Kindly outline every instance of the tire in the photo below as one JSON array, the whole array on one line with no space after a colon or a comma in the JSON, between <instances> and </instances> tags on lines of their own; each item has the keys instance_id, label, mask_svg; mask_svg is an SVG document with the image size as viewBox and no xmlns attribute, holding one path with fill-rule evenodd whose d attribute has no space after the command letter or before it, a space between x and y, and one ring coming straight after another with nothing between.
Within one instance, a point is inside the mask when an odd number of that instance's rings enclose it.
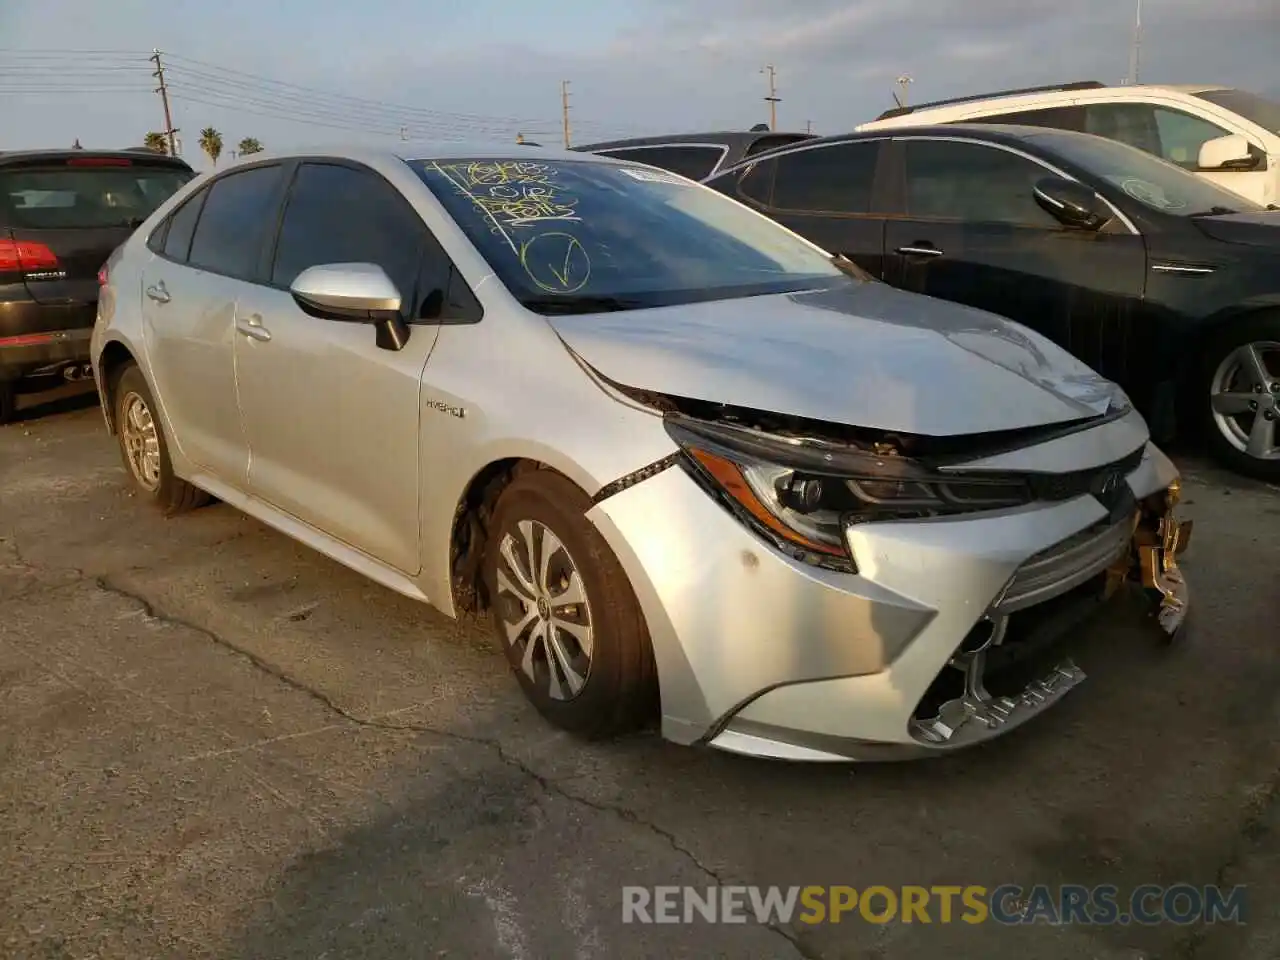
<instances>
[{"instance_id":1,"label":"tire","mask_svg":"<svg viewBox=\"0 0 1280 960\"><path fill-rule=\"evenodd\" d=\"M12 381L0 381L0 426L12 421L16 414L16 384Z\"/></svg>"},{"instance_id":2,"label":"tire","mask_svg":"<svg viewBox=\"0 0 1280 960\"><path fill-rule=\"evenodd\" d=\"M645 621L627 576L605 541L585 517L591 501L571 482L550 470L537 470L517 477L498 497L482 567L496 638L528 699L550 723L584 738L597 739L637 730L653 718L659 706L657 674ZM544 547L551 547L546 588L539 587L539 565L529 562L529 540L538 559ZM523 621L523 628L509 636L508 624ZM555 649L564 657L551 672ZM580 597L581 601L566 605L563 599ZM555 644L544 639L551 629ZM549 533L560 547L545 538Z\"/></svg>"},{"instance_id":3,"label":"tire","mask_svg":"<svg viewBox=\"0 0 1280 960\"><path fill-rule=\"evenodd\" d=\"M1196 392L1203 434L1212 453L1224 465L1241 474L1272 482L1280 480L1280 313L1264 313L1241 321L1214 338L1207 349ZM1260 457L1249 450L1250 436L1270 445L1269 456ZM1259 371L1251 371L1251 356L1243 352L1250 349L1262 360L1265 377L1258 376Z\"/></svg>"},{"instance_id":4,"label":"tire","mask_svg":"<svg viewBox=\"0 0 1280 960\"><path fill-rule=\"evenodd\" d=\"M114 423L124 466L138 494L171 516L195 509L210 501L207 494L174 474L160 420L155 415L156 405L141 370L134 364L129 364L121 372L111 393ZM148 450L147 445L154 440L154 449Z\"/></svg>"}]
</instances>

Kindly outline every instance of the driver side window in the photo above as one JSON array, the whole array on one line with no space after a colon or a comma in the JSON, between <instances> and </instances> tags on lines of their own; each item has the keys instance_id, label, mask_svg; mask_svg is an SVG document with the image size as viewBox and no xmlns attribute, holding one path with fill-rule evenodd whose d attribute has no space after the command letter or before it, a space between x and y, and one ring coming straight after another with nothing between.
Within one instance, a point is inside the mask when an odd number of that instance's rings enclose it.
<instances>
[{"instance_id":1,"label":"driver side window","mask_svg":"<svg viewBox=\"0 0 1280 960\"><path fill-rule=\"evenodd\" d=\"M280 230L271 276L272 285L287 288L304 269L321 264L368 262L382 267L406 299L413 293L425 225L391 186L371 173L344 165L311 162L300 165L291 188Z\"/></svg>"},{"instance_id":2,"label":"driver side window","mask_svg":"<svg viewBox=\"0 0 1280 960\"><path fill-rule=\"evenodd\" d=\"M299 166L290 191L280 231L271 272L271 284L286 289L303 270L316 265L358 262L372 263L382 267L402 295L407 320L470 320L479 318L479 306L444 251L399 190L371 171L337 163L307 162Z\"/></svg>"},{"instance_id":3,"label":"driver side window","mask_svg":"<svg viewBox=\"0 0 1280 960\"><path fill-rule=\"evenodd\" d=\"M1087 132L1124 143L1193 171L1197 170L1200 147L1207 141L1228 135L1229 131L1209 121L1180 110L1140 103L1106 103L1090 105L1085 109Z\"/></svg>"},{"instance_id":4,"label":"driver side window","mask_svg":"<svg viewBox=\"0 0 1280 960\"><path fill-rule=\"evenodd\" d=\"M1164 158L1192 171L1197 170L1200 148L1207 141L1227 136L1230 132L1204 119L1177 110L1156 108L1154 112Z\"/></svg>"},{"instance_id":5,"label":"driver side window","mask_svg":"<svg viewBox=\"0 0 1280 960\"><path fill-rule=\"evenodd\" d=\"M982 144L941 140L910 139L904 143L906 174L906 214L913 220L954 220L970 223L993 223L1054 229L1060 229L1058 221L1042 209L1034 198L1034 184L1050 172L1037 163L1009 151Z\"/></svg>"}]
</instances>

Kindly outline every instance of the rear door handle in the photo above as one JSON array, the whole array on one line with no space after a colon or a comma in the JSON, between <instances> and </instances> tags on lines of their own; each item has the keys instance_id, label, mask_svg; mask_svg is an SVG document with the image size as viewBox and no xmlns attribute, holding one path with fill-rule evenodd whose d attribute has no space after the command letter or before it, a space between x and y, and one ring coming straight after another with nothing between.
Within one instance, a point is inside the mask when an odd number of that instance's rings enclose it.
<instances>
[{"instance_id":1,"label":"rear door handle","mask_svg":"<svg viewBox=\"0 0 1280 960\"><path fill-rule=\"evenodd\" d=\"M262 342L271 341L271 333L262 324L262 316L256 313L237 321L237 330L244 335L252 339Z\"/></svg>"},{"instance_id":2,"label":"rear door handle","mask_svg":"<svg viewBox=\"0 0 1280 960\"><path fill-rule=\"evenodd\" d=\"M913 255L933 257L941 256L944 252L936 247L922 243L916 243L914 244L900 247L896 249L897 253L903 255Z\"/></svg>"},{"instance_id":3,"label":"rear door handle","mask_svg":"<svg viewBox=\"0 0 1280 960\"><path fill-rule=\"evenodd\" d=\"M171 297L167 290L163 281L160 281L148 287L145 292L148 297L154 301L161 303L166 303L170 301Z\"/></svg>"}]
</instances>

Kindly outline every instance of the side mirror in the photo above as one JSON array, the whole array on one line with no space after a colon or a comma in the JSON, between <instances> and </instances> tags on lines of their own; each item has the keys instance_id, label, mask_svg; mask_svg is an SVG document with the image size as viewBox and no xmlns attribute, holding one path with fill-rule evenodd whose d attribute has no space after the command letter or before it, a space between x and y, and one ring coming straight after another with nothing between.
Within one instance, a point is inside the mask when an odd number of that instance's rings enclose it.
<instances>
[{"instance_id":1,"label":"side mirror","mask_svg":"<svg viewBox=\"0 0 1280 960\"><path fill-rule=\"evenodd\" d=\"M1231 134L1203 142L1199 151L1197 165L1200 170L1210 171L1215 170L1230 171L1255 169L1258 165L1261 158L1252 152L1248 140L1241 135Z\"/></svg>"},{"instance_id":2,"label":"side mirror","mask_svg":"<svg viewBox=\"0 0 1280 960\"><path fill-rule=\"evenodd\" d=\"M344 263L313 266L301 272L290 285L290 292L301 309L309 315L322 319L347 322L371 323L377 325L377 345L384 349L401 350L409 338L409 329L401 314L402 294L380 266L369 263Z\"/></svg>"},{"instance_id":3,"label":"side mirror","mask_svg":"<svg viewBox=\"0 0 1280 960\"><path fill-rule=\"evenodd\" d=\"M1040 179L1033 188L1035 199L1040 206L1066 226L1091 231L1099 230L1114 217L1111 211L1093 190L1077 182L1057 177Z\"/></svg>"}]
</instances>

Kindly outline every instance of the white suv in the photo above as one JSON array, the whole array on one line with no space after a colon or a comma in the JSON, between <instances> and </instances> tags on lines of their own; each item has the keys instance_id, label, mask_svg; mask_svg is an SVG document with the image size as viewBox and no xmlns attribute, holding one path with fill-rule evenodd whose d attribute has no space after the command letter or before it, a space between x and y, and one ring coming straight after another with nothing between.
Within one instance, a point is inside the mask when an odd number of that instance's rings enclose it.
<instances>
[{"instance_id":1,"label":"white suv","mask_svg":"<svg viewBox=\"0 0 1280 960\"><path fill-rule=\"evenodd\" d=\"M1021 124L1083 131L1130 144L1179 165L1256 202L1266 205L1280 202L1280 105L1242 90L1208 85L1161 86L1143 85L1109 87L1095 81L999 92L892 109L856 129L860 131L957 122Z\"/></svg>"}]
</instances>

